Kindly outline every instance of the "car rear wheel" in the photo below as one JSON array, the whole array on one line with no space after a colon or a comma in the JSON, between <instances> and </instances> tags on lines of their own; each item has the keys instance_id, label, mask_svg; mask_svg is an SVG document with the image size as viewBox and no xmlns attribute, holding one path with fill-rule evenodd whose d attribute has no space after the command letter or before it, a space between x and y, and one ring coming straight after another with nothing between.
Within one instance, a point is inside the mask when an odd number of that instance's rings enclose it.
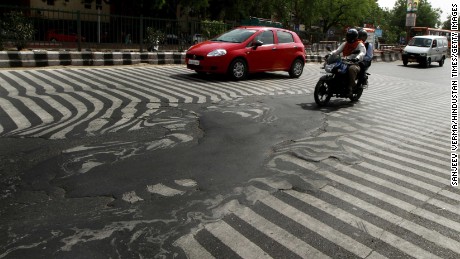
<instances>
[{"instance_id":1,"label":"car rear wheel","mask_svg":"<svg viewBox=\"0 0 460 259\"><path fill-rule=\"evenodd\" d=\"M289 74L291 78L296 78L300 77L303 71L304 63L301 59L298 58L293 61L293 62L290 69Z\"/></svg>"},{"instance_id":2,"label":"car rear wheel","mask_svg":"<svg viewBox=\"0 0 460 259\"><path fill-rule=\"evenodd\" d=\"M248 68L247 64L245 60L241 58L236 58L238 59L234 59L230 64L228 71L228 75L229 75L231 79L236 80L242 80L246 78L248 73Z\"/></svg>"}]
</instances>

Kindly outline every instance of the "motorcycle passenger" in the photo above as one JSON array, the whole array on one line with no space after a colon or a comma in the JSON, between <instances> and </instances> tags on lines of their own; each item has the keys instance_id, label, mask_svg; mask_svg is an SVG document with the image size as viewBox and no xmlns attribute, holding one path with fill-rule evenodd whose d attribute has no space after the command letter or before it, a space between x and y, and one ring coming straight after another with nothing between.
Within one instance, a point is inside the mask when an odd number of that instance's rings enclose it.
<instances>
[{"instance_id":1,"label":"motorcycle passenger","mask_svg":"<svg viewBox=\"0 0 460 259\"><path fill-rule=\"evenodd\" d=\"M350 59L356 63L350 65L349 65L347 74L348 74L348 96L350 99L353 95L353 90L356 84L355 81L360 71L360 67L357 63L359 61L362 61L366 53L365 45L358 39L358 31L355 29L349 29L346 34L346 42L342 43L337 49L331 52L331 54L336 54L342 53L344 58ZM352 54L355 50L359 50L359 54Z\"/></svg>"},{"instance_id":2,"label":"motorcycle passenger","mask_svg":"<svg viewBox=\"0 0 460 259\"><path fill-rule=\"evenodd\" d=\"M362 41L365 45L366 53L364 57L362 62L363 66L361 68L360 77L363 83L363 86L366 86L368 84L367 80L365 76L366 72L371 65L371 64L373 57L373 47L372 43L368 42L366 42L368 35L366 31L362 29L358 33L358 39Z\"/></svg>"}]
</instances>

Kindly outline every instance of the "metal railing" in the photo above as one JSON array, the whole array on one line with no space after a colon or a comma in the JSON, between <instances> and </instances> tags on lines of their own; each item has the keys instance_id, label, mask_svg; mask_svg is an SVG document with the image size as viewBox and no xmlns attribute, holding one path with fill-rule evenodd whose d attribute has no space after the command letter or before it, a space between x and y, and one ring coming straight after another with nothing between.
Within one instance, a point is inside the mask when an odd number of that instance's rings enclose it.
<instances>
[{"instance_id":1,"label":"metal railing","mask_svg":"<svg viewBox=\"0 0 460 259\"><path fill-rule=\"evenodd\" d=\"M158 19L147 17L135 17L115 15L110 15L98 13L87 13L78 11L74 12L58 10L4 6L0 5L0 14L6 13L10 11L19 11L25 14L33 25L34 31L33 39L27 47L28 48L63 49L76 49L80 50L85 49L117 49L142 51L147 49L150 43L145 41L147 28L151 27L161 32L163 36L159 44L159 50L163 50L182 51L188 49L193 43L194 35L201 34L200 40L206 39L205 35L210 33L203 31L205 27L203 21L181 21L169 19ZM224 24L223 22L217 30L223 32L236 26L238 24Z\"/></svg>"}]
</instances>

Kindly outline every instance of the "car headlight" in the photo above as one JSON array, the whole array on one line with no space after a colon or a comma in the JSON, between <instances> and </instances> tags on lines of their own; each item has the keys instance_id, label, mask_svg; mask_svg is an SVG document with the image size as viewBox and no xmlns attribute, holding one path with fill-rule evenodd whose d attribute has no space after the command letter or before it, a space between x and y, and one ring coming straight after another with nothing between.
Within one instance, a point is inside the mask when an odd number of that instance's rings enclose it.
<instances>
[{"instance_id":1,"label":"car headlight","mask_svg":"<svg viewBox=\"0 0 460 259\"><path fill-rule=\"evenodd\" d=\"M426 53L421 53L420 56L424 56L423 57L427 55Z\"/></svg>"},{"instance_id":2,"label":"car headlight","mask_svg":"<svg viewBox=\"0 0 460 259\"><path fill-rule=\"evenodd\" d=\"M209 57L213 57L226 55L227 53L228 52L224 49L219 49L212 51L206 55Z\"/></svg>"},{"instance_id":3,"label":"car headlight","mask_svg":"<svg viewBox=\"0 0 460 259\"><path fill-rule=\"evenodd\" d=\"M403 54L408 54L408 52L407 51L403 51Z\"/></svg>"}]
</instances>

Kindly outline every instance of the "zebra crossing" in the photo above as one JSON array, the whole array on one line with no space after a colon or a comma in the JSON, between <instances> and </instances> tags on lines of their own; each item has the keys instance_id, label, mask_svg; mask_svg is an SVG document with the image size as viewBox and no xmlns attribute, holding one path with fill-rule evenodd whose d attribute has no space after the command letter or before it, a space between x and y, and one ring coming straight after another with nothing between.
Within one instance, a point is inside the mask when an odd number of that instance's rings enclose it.
<instances>
[{"instance_id":1,"label":"zebra crossing","mask_svg":"<svg viewBox=\"0 0 460 259\"><path fill-rule=\"evenodd\" d=\"M372 75L370 88L365 91L361 101L351 106L332 99L332 106L321 109L325 115L323 128L302 138L277 145L265 168L276 173L273 177L252 180L241 189L246 201L230 200L220 206L226 214L219 220L203 222L189 233L177 238L173 244L191 258L460 258L460 191L450 187L449 152L450 117L447 110L448 90L439 85L408 80L399 83L387 76ZM210 110L217 108L265 123L275 120L263 107L252 106L249 114L241 111L232 101L241 97L262 95L311 94L319 74L318 65L307 64L300 80L291 80L281 73L242 82L228 82L215 77L204 79L181 67L175 66L119 68L0 71L0 137L38 137L57 139L130 131L158 125L180 130L163 139L145 143L140 146L136 143L114 142L107 146L82 146L63 151L70 157L63 166L64 177L84 173L101 164L109 152L118 153L122 150L130 150L125 157L118 157L113 159L125 159L148 150L172 147L177 144L191 141L190 137L182 134L184 118L161 118L165 107L177 107L183 104L211 103ZM172 184L146 183L147 192L167 197L185 193L200 184L192 179L178 179ZM147 198L128 189L121 199L128 203L137 203ZM91 148L93 156L85 160L77 153Z\"/></svg>"},{"instance_id":2,"label":"zebra crossing","mask_svg":"<svg viewBox=\"0 0 460 259\"><path fill-rule=\"evenodd\" d=\"M198 77L195 73L180 66L164 66L158 67L69 69L10 71L0 71L0 78L0 136L39 137L53 139L61 139L83 135L94 136L107 133L131 131L149 126L145 124L146 118L153 118L166 107L176 107L181 104L217 103L247 96L293 94L309 94L312 89L305 83L312 83L313 79L295 80L288 79L286 75L279 73L279 77L238 82L232 82L215 78L210 80Z\"/></svg>"},{"instance_id":3,"label":"zebra crossing","mask_svg":"<svg viewBox=\"0 0 460 259\"><path fill-rule=\"evenodd\" d=\"M409 80L391 85L384 84L388 77L375 75L372 79L370 88L364 92L362 100L357 104L336 110L325 108L326 117L324 131L277 147L266 167L278 173L273 179L256 179L246 189L247 204L233 201L223 219L210 223L204 223L189 233L177 239L175 243L190 258L460 258L460 190L450 187L449 150L450 123L448 111L448 87ZM280 179L294 178L291 188L281 187Z\"/></svg>"}]
</instances>

